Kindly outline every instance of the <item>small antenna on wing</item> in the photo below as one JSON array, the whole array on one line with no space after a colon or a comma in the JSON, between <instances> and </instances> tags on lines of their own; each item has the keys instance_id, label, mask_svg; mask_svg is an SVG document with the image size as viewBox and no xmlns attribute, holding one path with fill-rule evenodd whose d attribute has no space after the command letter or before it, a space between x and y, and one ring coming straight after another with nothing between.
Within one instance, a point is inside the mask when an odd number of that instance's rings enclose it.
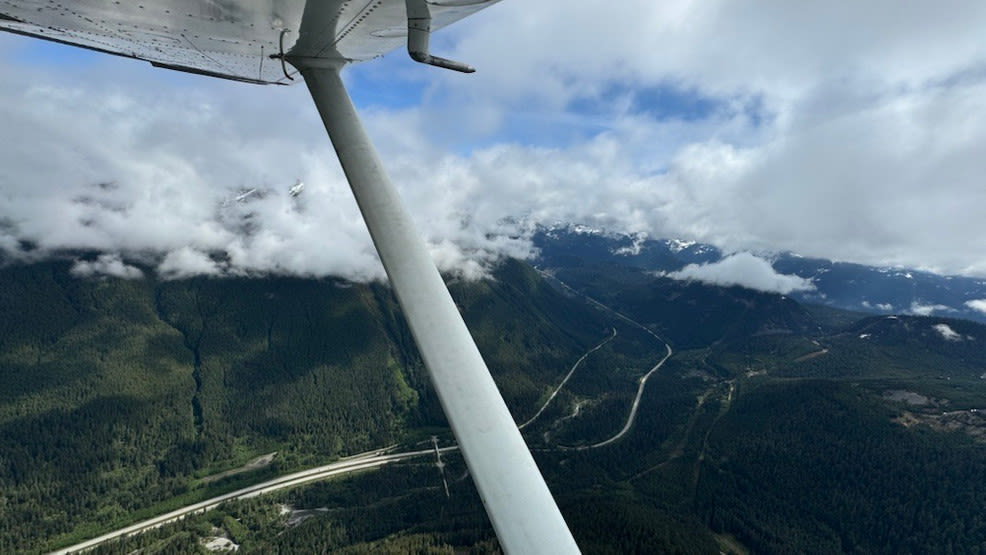
<instances>
[{"instance_id":1,"label":"small antenna on wing","mask_svg":"<svg viewBox=\"0 0 986 555\"><path fill-rule=\"evenodd\" d=\"M474 73L476 69L464 63L431 55L429 51L431 19L430 10L426 0L406 0L406 6L408 21L408 40L407 49L411 58L421 63L465 73Z\"/></svg>"}]
</instances>

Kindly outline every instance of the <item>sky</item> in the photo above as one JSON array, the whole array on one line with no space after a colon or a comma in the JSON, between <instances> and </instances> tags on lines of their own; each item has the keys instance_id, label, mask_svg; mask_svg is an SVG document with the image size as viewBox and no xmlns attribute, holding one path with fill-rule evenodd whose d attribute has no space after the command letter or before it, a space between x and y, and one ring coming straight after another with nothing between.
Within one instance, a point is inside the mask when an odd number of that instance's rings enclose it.
<instances>
[{"instance_id":1,"label":"sky","mask_svg":"<svg viewBox=\"0 0 986 555\"><path fill-rule=\"evenodd\" d=\"M528 257L532 226L580 223L602 229L711 243L736 256L713 269L689 271L728 284L731 270L755 274L782 289L807 285L766 275L759 259L742 252L785 252L874 265L902 266L950 274L986 276L986 32L986 3L711 1L506 0L435 35L432 51L477 67L478 73L465 75L414 64L402 50L346 70L344 76L363 120L441 268L475 278L504 256ZM160 70L142 62L101 55L12 35L0 36L0 248L7 257L35 258L75 248L100 253L77 262L76 275L140 276L135 261L163 276L281 274L377 279L384 275L306 88L254 86ZM306 187L296 198L286 192L300 179ZM246 203L232 200L249 189L258 189Z\"/></svg>"}]
</instances>

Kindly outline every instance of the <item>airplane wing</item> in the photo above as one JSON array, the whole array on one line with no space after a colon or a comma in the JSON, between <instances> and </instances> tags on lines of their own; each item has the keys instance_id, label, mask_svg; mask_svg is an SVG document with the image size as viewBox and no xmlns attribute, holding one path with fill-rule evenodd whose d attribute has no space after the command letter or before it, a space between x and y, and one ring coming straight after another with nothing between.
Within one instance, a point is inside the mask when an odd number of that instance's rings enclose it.
<instances>
[{"instance_id":1,"label":"airplane wing","mask_svg":"<svg viewBox=\"0 0 986 555\"><path fill-rule=\"evenodd\" d=\"M407 43L408 21L404 0L148 0L0 0L0 30L83 47L94 50L148 61L155 66L258 84L291 84L297 71L289 65L282 65L278 58L286 54L294 57L332 59L346 63L363 61L378 57ZM496 3L500 0L423 0L431 17L430 29L434 31Z\"/></svg>"}]
</instances>

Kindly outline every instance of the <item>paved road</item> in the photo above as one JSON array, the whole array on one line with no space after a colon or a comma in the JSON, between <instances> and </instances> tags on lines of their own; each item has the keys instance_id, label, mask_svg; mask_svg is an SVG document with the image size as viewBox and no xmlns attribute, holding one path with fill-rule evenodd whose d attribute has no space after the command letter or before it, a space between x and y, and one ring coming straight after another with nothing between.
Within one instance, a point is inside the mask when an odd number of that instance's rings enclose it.
<instances>
[{"instance_id":1,"label":"paved road","mask_svg":"<svg viewBox=\"0 0 986 555\"><path fill-rule=\"evenodd\" d=\"M400 453L388 453L384 450L377 450L342 459L334 463L290 474L178 509L170 512L59 550L52 553L57 555L81 552L112 540L141 533L181 519L190 514L208 511L227 501L249 498L274 491L328 478L334 476L377 467L412 458L435 454L433 449L422 450ZM456 446L439 449L442 452L456 450Z\"/></svg>"},{"instance_id":2,"label":"paved road","mask_svg":"<svg viewBox=\"0 0 986 555\"><path fill-rule=\"evenodd\" d=\"M639 381L639 386L626 423L620 432L610 438L598 443L577 448L579 450L601 447L614 442L622 438L631 428L637 413L640 401L648 378L662 366L672 355L672 350L670 346L665 343L667 351L666 355L645 375Z\"/></svg>"},{"instance_id":3,"label":"paved road","mask_svg":"<svg viewBox=\"0 0 986 555\"><path fill-rule=\"evenodd\" d=\"M591 445L572 448L562 448L567 449L583 450L600 447L610 444L622 438L632 426L636 416L641 398L648 378L661 367L673 354L670 344L644 325L638 322L583 293L576 290L547 272L537 269L542 276L553 280L569 291L585 299L590 303L641 329L663 344L667 351L666 355L640 379L638 389L627 421L622 429L609 439Z\"/></svg>"},{"instance_id":4,"label":"paved road","mask_svg":"<svg viewBox=\"0 0 986 555\"><path fill-rule=\"evenodd\" d=\"M574 372L578 367L589 355L602 347L617 336L617 330L613 327L612 335L604 340L581 356L571 368L569 372L543 405L532 418L520 425L518 429L522 430L537 419L565 385Z\"/></svg>"}]
</instances>

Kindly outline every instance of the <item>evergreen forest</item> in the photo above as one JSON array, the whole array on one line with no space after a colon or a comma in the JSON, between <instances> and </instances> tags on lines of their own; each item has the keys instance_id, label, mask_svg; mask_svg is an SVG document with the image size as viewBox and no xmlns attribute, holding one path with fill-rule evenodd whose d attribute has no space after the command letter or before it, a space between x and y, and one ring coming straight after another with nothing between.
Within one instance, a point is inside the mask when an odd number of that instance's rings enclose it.
<instances>
[{"instance_id":1,"label":"evergreen forest","mask_svg":"<svg viewBox=\"0 0 986 555\"><path fill-rule=\"evenodd\" d=\"M868 316L800 304L778 295L674 281L624 267L583 264L537 270L523 262L508 259L483 281L449 279L453 295L526 439L582 550L592 553L986 553L986 326L966 321L914 316ZM385 284L277 277L172 280L75 277L69 260L0 267L0 553L40 553L63 547L174 509L282 475L376 449L413 450L455 444L391 291ZM96 549L92 553L208 553L210 545L237 545L240 552L498 553L498 543L459 454L446 451L441 469L433 457L423 457L238 501ZM643 378L651 370L629 433L619 437ZM569 372L571 376L550 403L544 404Z\"/></svg>"}]
</instances>

